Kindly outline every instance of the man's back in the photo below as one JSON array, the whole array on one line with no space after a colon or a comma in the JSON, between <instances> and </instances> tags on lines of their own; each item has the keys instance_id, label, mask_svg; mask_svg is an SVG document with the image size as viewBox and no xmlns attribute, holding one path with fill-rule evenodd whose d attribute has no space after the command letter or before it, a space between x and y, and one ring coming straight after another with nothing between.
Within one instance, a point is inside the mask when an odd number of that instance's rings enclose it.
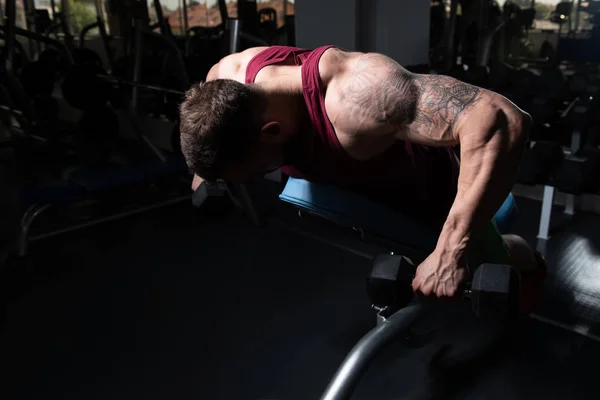
<instances>
[{"instance_id":1,"label":"man's back","mask_svg":"<svg viewBox=\"0 0 600 400\"><path fill-rule=\"evenodd\" d=\"M382 147L381 142L365 140L353 136L352 129L340 129L335 125L344 112L344 87L363 54L344 51L331 46L310 50L274 46L274 47L253 48L224 58L209 73L208 80L219 79L232 79L242 83L255 83L269 87L279 88L283 87L298 91L305 98L307 131L303 133L311 136L312 152L283 168L284 172L292 176L342 187L404 211L420 214L423 219L441 222L448 211L456 191L456 165L451 150L412 145L400 140Z\"/></svg>"}]
</instances>

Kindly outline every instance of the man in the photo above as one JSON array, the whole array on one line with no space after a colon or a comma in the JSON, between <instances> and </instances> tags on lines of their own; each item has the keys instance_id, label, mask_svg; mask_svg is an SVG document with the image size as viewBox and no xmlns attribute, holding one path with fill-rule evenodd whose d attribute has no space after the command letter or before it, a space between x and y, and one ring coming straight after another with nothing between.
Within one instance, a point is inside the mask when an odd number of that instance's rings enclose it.
<instances>
[{"instance_id":1,"label":"man","mask_svg":"<svg viewBox=\"0 0 600 400\"><path fill-rule=\"evenodd\" d=\"M446 76L413 74L382 54L350 52L331 46L311 50L275 46L254 48L224 58L210 70L206 83L195 84L188 92L180 110L182 152L195 174L194 189L204 180L246 181L277 167L292 176L343 187L389 205L426 223L441 226L441 232L436 248L418 268L412 287L423 295L443 298L456 296L468 273L466 255L476 236L486 226L509 193L515 181L521 156L526 145L532 118L504 97ZM504 236L513 266L535 283L533 290L539 292L545 272L543 262L520 237ZM456 146L460 146L460 165L453 152Z\"/></svg>"}]
</instances>

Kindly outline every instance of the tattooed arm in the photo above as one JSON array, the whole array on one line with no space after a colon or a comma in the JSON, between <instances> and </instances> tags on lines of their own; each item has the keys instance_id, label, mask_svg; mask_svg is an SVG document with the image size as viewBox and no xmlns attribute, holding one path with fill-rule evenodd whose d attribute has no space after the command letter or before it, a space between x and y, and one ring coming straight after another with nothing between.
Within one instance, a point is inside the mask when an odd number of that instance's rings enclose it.
<instances>
[{"instance_id":1,"label":"tattooed arm","mask_svg":"<svg viewBox=\"0 0 600 400\"><path fill-rule=\"evenodd\" d=\"M387 57L377 54L364 54L349 62L344 77L336 83L339 107L334 114L333 124L342 134L344 147L352 149L355 143L373 144L361 148L383 149L397 139L433 146L447 146L460 145L461 161L457 195L441 233L435 252L440 264L464 265L466 252L473 235L485 227L508 194L515 182L520 160L526 141L531 121L530 117L502 96L445 76L412 74ZM444 286L438 283L430 292L438 295L453 295L457 285ZM447 276L441 265L437 275Z\"/></svg>"}]
</instances>

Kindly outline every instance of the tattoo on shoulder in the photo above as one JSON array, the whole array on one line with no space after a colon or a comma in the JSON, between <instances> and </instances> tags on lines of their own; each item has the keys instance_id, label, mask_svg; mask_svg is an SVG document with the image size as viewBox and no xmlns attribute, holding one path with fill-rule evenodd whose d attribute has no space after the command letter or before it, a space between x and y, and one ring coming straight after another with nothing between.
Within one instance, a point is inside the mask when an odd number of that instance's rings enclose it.
<instances>
[{"instance_id":1,"label":"tattoo on shoulder","mask_svg":"<svg viewBox=\"0 0 600 400\"><path fill-rule=\"evenodd\" d=\"M417 75L412 79L419 92L418 98L416 118L413 122L418 124L431 123L437 124L442 123L452 127L461 113L467 109L481 98L481 92L479 88L446 76L432 75Z\"/></svg>"},{"instance_id":2,"label":"tattoo on shoulder","mask_svg":"<svg viewBox=\"0 0 600 400\"><path fill-rule=\"evenodd\" d=\"M351 108L350 112L356 117L363 118L370 118L379 123L402 123L412 119L416 113L415 102L411 100L416 93L416 89L407 78L407 71L392 60L382 55L367 53L358 59L343 92L344 101Z\"/></svg>"},{"instance_id":3,"label":"tattoo on shoulder","mask_svg":"<svg viewBox=\"0 0 600 400\"><path fill-rule=\"evenodd\" d=\"M441 140L450 131L460 115L481 99L481 89L447 76L437 75L420 75L410 73L390 58L377 54L365 54L357 61L351 76L343 92L344 101L350 108L351 115L362 119L369 118L377 122L399 126L410 124L427 136L439 136Z\"/></svg>"}]
</instances>

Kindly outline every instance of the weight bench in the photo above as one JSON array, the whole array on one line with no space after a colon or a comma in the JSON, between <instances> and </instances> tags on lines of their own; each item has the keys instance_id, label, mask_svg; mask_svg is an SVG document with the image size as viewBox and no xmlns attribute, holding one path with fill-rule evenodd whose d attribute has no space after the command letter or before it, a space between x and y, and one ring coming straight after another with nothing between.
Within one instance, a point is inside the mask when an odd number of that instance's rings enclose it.
<instances>
[{"instance_id":1,"label":"weight bench","mask_svg":"<svg viewBox=\"0 0 600 400\"><path fill-rule=\"evenodd\" d=\"M113 215L96 218L80 222L75 225L30 237L30 229L35 220L48 209L55 207L67 207L80 201L95 198L104 194L108 191L140 183L178 172L187 172L187 166L182 157L168 157L165 163L150 162L129 166L113 165L85 168L73 171L66 180L40 186L33 186L24 189L21 194L21 202L28 207L22 218L17 245L18 256L26 256L28 243L33 240L37 240L130 215L189 199L188 195L180 196L155 204L147 204Z\"/></svg>"},{"instance_id":2,"label":"weight bench","mask_svg":"<svg viewBox=\"0 0 600 400\"><path fill-rule=\"evenodd\" d=\"M434 248L438 239L437 234L413 219L401 214L387 206L377 203L362 196L332 186L314 183L290 177L283 191L280 195L280 199L299 208L345 226L364 232L368 232L377 236L420 250L430 250ZM507 232L516 214L517 210L513 194L509 195L494 217L494 222L500 232Z\"/></svg>"}]
</instances>

